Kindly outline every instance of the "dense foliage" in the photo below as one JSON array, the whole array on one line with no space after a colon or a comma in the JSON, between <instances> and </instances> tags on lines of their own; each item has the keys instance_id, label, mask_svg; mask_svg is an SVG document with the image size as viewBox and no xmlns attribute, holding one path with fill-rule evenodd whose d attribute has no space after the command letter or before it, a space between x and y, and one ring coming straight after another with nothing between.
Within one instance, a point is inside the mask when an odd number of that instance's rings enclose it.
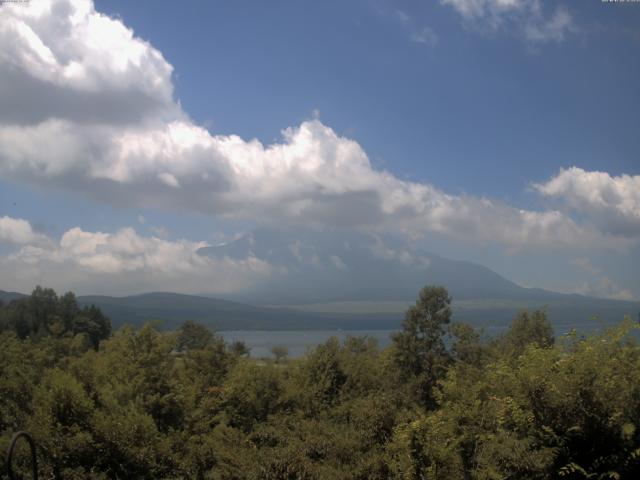
<instances>
[{"instance_id":1,"label":"dense foliage","mask_svg":"<svg viewBox=\"0 0 640 480\"><path fill-rule=\"evenodd\" d=\"M6 447L12 432L22 429L32 432L42 450L44 478L50 478L55 467L64 479L394 479L447 479L640 478L640 348L631 332L639 326L627 318L616 328L584 339L574 334L555 340L544 312L520 313L507 333L487 341L469 325L450 323L450 297L443 288L425 287L389 348L382 350L369 338L331 339L300 359L286 359L286 351L274 351L277 361L249 358L244 344L229 345L200 325L187 321L178 332L162 333L149 324L139 329L123 328L110 335L107 320L97 309L79 309L72 294L57 297L51 290L36 289L31 297L0 307L0 447Z\"/></svg>"},{"instance_id":2,"label":"dense foliage","mask_svg":"<svg viewBox=\"0 0 640 480\"><path fill-rule=\"evenodd\" d=\"M48 289L37 286L30 296L13 301L4 307L0 301L0 330L11 330L21 339L29 338L36 339L51 336L55 338L74 338L76 342L87 342L96 350L100 341L108 338L111 333L111 322L99 309L93 306L80 308L77 303L75 295L71 292L58 297L53 289Z\"/></svg>"}]
</instances>

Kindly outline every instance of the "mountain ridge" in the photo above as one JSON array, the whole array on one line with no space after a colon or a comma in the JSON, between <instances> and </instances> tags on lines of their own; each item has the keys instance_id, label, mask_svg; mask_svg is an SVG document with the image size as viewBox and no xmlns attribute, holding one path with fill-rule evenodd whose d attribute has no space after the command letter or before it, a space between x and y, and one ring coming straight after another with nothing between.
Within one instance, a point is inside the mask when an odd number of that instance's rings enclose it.
<instances>
[{"instance_id":1,"label":"mountain ridge","mask_svg":"<svg viewBox=\"0 0 640 480\"><path fill-rule=\"evenodd\" d=\"M80 295L77 301L82 305L97 305L111 318L115 327L125 324L139 325L150 320L161 320L166 328L175 328L185 320L196 320L218 330L394 329L399 327L405 310L416 298L420 288L428 284L446 286L453 298L454 319L478 325L503 325L508 323L519 310L548 307L552 322L566 324L585 322L593 316L598 316L607 322L619 321L625 313L635 317L640 309L640 302L606 299L520 286L487 267L467 260L452 260L397 241L370 234L309 230L277 230L261 228L224 245L200 248L197 254L217 258L243 259L256 257L276 267L273 276L267 281L234 295L225 295L225 299L213 294L183 294L171 292L148 292L118 297L105 295ZM0 292L0 299L20 298L18 292Z\"/></svg>"},{"instance_id":2,"label":"mountain ridge","mask_svg":"<svg viewBox=\"0 0 640 480\"><path fill-rule=\"evenodd\" d=\"M169 292L150 292L119 297L101 295L82 295L77 297L80 306L95 305L111 318L114 329L127 324L139 326L149 321L159 320L163 329L174 329L187 320L195 320L217 331L240 330L389 330L399 328L403 317L403 313L412 302L399 302L398 308L377 309L376 302L371 302L369 311L353 309L333 310L321 304L314 309L307 306L272 307L251 305L227 300ZM552 322L557 330L567 331L577 326L589 324L593 316L599 317L602 324L612 324L622 319L625 314L635 316L640 309L640 302L600 299L592 297L559 294L555 301L550 301L545 304L535 300L524 302L493 299L459 300L453 302L454 320L467 322L477 327L506 327L518 311L525 309L547 308ZM8 292L0 291L0 300ZM21 298L27 295L11 292Z\"/></svg>"},{"instance_id":3,"label":"mountain ridge","mask_svg":"<svg viewBox=\"0 0 640 480\"><path fill-rule=\"evenodd\" d=\"M281 305L324 303L328 302L377 300L384 301L413 300L422 286L429 284L444 285L455 299L462 300L483 298L543 301L572 295L535 287L531 288L521 286L483 265L466 260L454 260L435 254L396 238L383 238L378 235L354 232L334 231L321 231L310 229L274 229L263 227L223 245L204 247L198 250L198 254L218 259L228 258L238 260L254 257L273 266L275 272L271 281L256 285L238 294L226 296L230 299L258 304Z\"/></svg>"}]
</instances>

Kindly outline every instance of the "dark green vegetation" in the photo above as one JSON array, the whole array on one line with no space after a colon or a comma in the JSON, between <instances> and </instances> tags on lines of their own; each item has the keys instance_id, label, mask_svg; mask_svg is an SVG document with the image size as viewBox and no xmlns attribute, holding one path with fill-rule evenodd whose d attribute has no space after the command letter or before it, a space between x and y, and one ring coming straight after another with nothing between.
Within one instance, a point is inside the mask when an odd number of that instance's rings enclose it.
<instances>
[{"instance_id":1,"label":"dark green vegetation","mask_svg":"<svg viewBox=\"0 0 640 480\"><path fill-rule=\"evenodd\" d=\"M18 297L13 294L8 295L10 299L8 305L3 306L4 302L0 299L0 329L12 331L20 339L40 339L44 337L63 338L72 338L78 343L84 343L97 349L100 341L109 337L111 333L111 321L102 313L100 309L92 305L80 307L74 294L69 292L60 297L51 289L47 289L37 286L29 297Z\"/></svg>"},{"instance_id":2,"label":"dark green vegetation","mask_svg":"<svg viewBox=\"0 0 640 480\"><path fill-rule=\"evenodd\" d=\"M368 338L350 338L341 344L333 338L301 359L272 361L250 359L242 345L228 345L202 325L187 321L175 332L160 333L150 325L137 329L125 327L108 336L93 327L102 317L96 309L78 309L69 294L57 298L50 290L37 289L31 297L0 308L0 448L5 448L12 432L19 429L31 431L42 448L44 479L57 467L64 479L460 479L640 479L640 348L634 336L639 326L629 318L600 335L581 338L573 334L555 340L544 311L520 312L506 333L486 342L470 325L451 323L450 296L442 287L426 287L408 313L390 348L381 350Z\"/></svg>"}]
</instances>

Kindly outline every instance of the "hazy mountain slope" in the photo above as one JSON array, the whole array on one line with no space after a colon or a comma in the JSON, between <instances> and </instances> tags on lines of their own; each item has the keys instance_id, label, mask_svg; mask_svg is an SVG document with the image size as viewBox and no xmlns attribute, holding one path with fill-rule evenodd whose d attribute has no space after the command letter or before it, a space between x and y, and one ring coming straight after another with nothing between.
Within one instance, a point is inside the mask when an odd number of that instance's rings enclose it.
<instances>
[{"instance_id":1,"label":"hazy mountain slope","mask_svg":"<svg viewBox=\"0 0 640 480\"><path fill-rule=\"evenodd\" d=\"M0 290L0 301L4 303L8 303L13 300L21 298L25 296L24 294L16 292L11 292Z\"/></svg>"},{"instance_id":2,"label":"hazy mountain slope","mask_svg":"<svg viewBox=\"0 0 640 480\"><path fill-rule=\"evenodd\" d=\"M627 313L637 319L640 303L600 299L521 287L486 267L470 262L447 259L388 238L343 231L322 231L310 229L272 229L262 228L225 245L200 249L199 254L222 258L244 259L253 255L275 267L272 277L232 298L237 301L222 300L205 296L155 293L122 297L81 296L77 299L82 305L95 304L111 318L115 328L125 323L140 325L149 320L160 320L166 328L174 328L186 320L199 321L217 330L262 329L356 329L397 328L408 305L415 300L420 289L427 284L444 285L454 297L454 319L480 325L506 325L520 309L548 308L551 320L563 331L572 325L591 323L591 317L596 315L606 322L617 322ZM0 292L0 298L12 299L21 294Z\"/></svg>"},{"instance_id":3,"label":"hazy mountain slope","mask_svg":"<svg viewBox=\"0 0 640 480\"><path fill-rule=\"evenodd\" d=\"M325 304L305 305L288 308L257 307L252 305L205 297L170 293L151 293L140 295L121 297L97 296L81 296L77 298L81 305L97 305L111 318L114 329L126 324L139 326L150 320L159 320L163 328L174 329L186 320L195 320L217 330L329 330L333 329L356 330L394 329L399 328L404 312L411 302L347 302L343 304ZM454 320L469 322L476 326L488 327L490 333L507 325L518 311L524 308L534 309L547 306L550 318L557 332L562 334L575 326L583 331L619 321L626 314L636 318L640 309L640 303L598 299L573 295L557 295L555 299L519 301L490 299L472 300L454 300ZM21 293L0 291L0 298L7 300L24 297ZM600 317L599 321L591 320L594 315Z\"/></svg>"},{"instance_id":4,"label":"hazy mountain slope","mask_svg":"<svg viewBox=\"0 0 640 480\"><path fill-rule=\"evenodd\" d=\"M139 295L123 297L93 296L81 296L77 298L81 305L96 305L112 319L112 323L115 328L124 324L140 325L151 320L160 320L164 328L170 329L175 328L187 319L197 321L217 330L246 330L319 329L348 328L358 329L377 328L396 328L401 315L395 314L376 315L372 314L361 315L310 313L292 309L281 309L256 306L199 296L157 292Z\"/></svg>"},{"instance_id":5,"label":"hazy mountain slope","mask_svg":"<svg viewBox=\"0 0 640 480\"><path fill-rule=\"evenodd\" d=\"M370 235L339 231L319 231L308 229L291 230L262 228L228 244L200 249L199 254L219 258L225 257L242 259L253 256L268 262L284 273L276 274L273 280L257 286L237 298L254 303L277 304L294 304L343 301L388 300L412 300L423 285L430 284L445 285L456 299L489 299L542 300L560 295L542 290L524 288L508 280L484 266L465 261L447 259L393 240Z\"/></svg>"},{"instance_id":6,"label":"hazy mountain slope","mask_svg":"<svg viewBox=\"0 0 640 480\"><path fill-rule=\"evenodd\" d=\"M397 309L387 308L384 313L376 313L376 302L371 302L367 313L349 313L349 308L339 311L329 308L322 310L322 304L315 304L316 311L305 310L305 306L290 308L277 308L261 307L198 296L169 293L152 293L127 297L83 296L77 297L81 305L93 304L101 308L111 319L115 328L125 324L140 325L151 320L161 320L163 328L174 329L186 320L195 320L217 330L295 330L362 329L366 330L399 328L407 304L399 304ZM550 318L558 333L564 333L575 326L583 331L620 321L626 314L635 316L640 309L640 303L605 300L576 296L565 296L555 301L544 303L535 301L521 302L512 300L507 302L494 300L470 301L454 301L454 320L463 321L479 326L499 329L509 324L516 313L523 308L542 308L547 306ZM599 323L591 319L595 315L600 318Z\"/></svg>"},{"instance_id":7,"label":"hazy mountain slope","mask_svg":"<svg viewBox=\"0 0 640 480\"><path fill-rule=\"evenodd\" d=\"M310 229L278 229L262 228L225 245L200 249L199 254L220 258L227 257L239 259L254 256L268 262L284 273L274 275L273 280L257 286L236 298L253 303L273 305L287 305L308 313L323 313L329 315L352 313L364 315L383 311L400 319L409 302L414 301L421 287L427 284L444 285L454 297L454 319L481 325L507 324L519 310L547 307L551 320L563 329L568 325L590 323L594 314L606 322L617 322L626 314L636 318L640 309L640 303L601 299L575 295L568 295L536 288L523 288L486 267L466 261L451 260L388 238L342 231L322 231Z\"/></svg>"}]
</instances>

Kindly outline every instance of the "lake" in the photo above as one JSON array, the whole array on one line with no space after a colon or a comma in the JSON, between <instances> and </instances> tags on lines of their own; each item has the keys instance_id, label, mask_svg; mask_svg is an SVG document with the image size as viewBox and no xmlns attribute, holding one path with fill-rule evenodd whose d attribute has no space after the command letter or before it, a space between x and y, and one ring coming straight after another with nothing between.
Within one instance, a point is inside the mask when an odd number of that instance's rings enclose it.
<instances>
[{"instance_id":1,"label":"lake","mask_svg":"<svg viewBox=\"0 0 640 480\"><path fill-rule=\"evenodd\" d=\"M326 342L331 337L335 335L341 342L349 336L366 336L377 340L379 346L383 348L389 345L391 341L390 336L395 330L314 330L308 331L289 330L285 331L222 331L217 333L223 337L227 343L237 340L243 341L251 350L251 357L255 358L264 357L272 357L271 348L277 345L286 346L289 351L289 357L299 357L305 354L309 349Z\"/></svg>"},{"instance_id":2,"label":"lake","mask_svg":"<svg viewBox=\"0 0 640 480\"><path fill-rule=\"evenodd\" d=\"M309 349L326 342L332 336L338 337L341 342L349 336L365 336L377 340L379 347L386 348L391 342L390 335L397 330L318 330L248 331L237 330L233 331L221 331L217 332L226 342L243 341L250 349L252 358L272 357L271 348L277 345L288 347L290 358L303 356ZM614 323L597 322L590 320L584 322L558 323L553 324L556 336L564 335L574 328L581 334L586 334L600 330L604 327L610 326ZM502 324L500 325L486 325L482 327L483 336L494 336L505 330L508 325Z\"/></svg>"}]
</instances>

